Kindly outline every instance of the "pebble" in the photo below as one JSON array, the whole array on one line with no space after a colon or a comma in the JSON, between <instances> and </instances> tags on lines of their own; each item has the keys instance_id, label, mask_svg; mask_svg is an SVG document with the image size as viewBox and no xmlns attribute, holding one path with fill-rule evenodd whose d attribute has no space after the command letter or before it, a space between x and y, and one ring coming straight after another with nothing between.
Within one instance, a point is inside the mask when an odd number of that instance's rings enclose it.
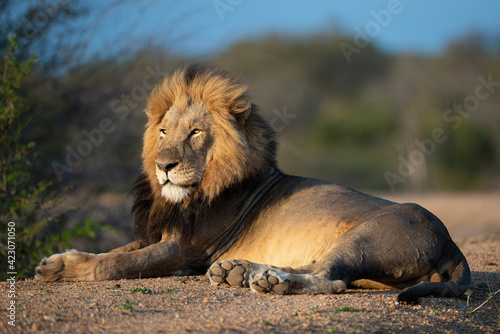
<instances>
[{"instance_id":1,"label":"pebble","mask_svg":"<svg viewBox=\"0 0 500 334\"><path fill-rule=\"evenodd\" d=\"M53 316L44 315L43 318L46 321L51 322L55 322L58 320Z\"/></svg>"}]
</instances>

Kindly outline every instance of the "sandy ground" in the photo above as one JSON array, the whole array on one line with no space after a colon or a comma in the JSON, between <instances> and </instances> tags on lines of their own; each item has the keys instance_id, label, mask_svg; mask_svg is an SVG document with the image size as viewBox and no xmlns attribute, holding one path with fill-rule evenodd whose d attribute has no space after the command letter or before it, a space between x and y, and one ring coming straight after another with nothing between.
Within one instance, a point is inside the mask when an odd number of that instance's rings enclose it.
<instances>
[{"instance_id":1,"label":"sandy ground","mask_svg":"<svg viewBox=\"0 0 500 334\"><path fill-rule=\"evenodd\" d=\"M66 283L42 284L31 279L15 282L16 297L15 326L8 325L8 293L11 285L5 282L0 283L0 333L28 333L35 332L58 333L180 333L185 332L208 333L334 333L500 333L500 293L488 301L488 296L500 289L500 193L485 194L461 194L390 196L384 197L403 202L416 202L428 208L443 220L465 255L473 272L473 280L469 289L471 295L453 299L428 297L422 299L420 305L412 306L395 303L396 291L349 290L344 295L316 295L282 296L267 294L253 294L247 289L223 287L211 287L206 276L171 277L154 279L141 279L83 283Z\"/></svg>"}]
</instances>

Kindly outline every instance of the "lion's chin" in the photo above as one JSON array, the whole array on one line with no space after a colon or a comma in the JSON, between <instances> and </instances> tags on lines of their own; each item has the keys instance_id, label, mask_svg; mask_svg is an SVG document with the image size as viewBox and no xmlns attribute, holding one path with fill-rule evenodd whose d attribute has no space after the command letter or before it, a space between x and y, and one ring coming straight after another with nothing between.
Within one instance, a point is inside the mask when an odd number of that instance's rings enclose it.
<instances>
[{"instance_id":1,"label":"lion's chin","mask_svg":"<svg viewBox=\"0 0 500 334\"><path fill-rule=\"evenodd\" d=\"M194 188L190 187L186 187L180 186L173 184L169 182L164 185L163 185L161 193L164 198L171 202L175 203L179 203L183 201L192 194Z\"/></svg>"}]
</instances>

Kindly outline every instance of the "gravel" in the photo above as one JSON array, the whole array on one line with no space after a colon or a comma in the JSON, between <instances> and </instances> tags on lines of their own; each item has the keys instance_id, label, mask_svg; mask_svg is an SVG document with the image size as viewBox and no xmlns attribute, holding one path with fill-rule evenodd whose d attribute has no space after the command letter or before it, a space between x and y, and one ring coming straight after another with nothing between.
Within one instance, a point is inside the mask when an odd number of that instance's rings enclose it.
<instances>
[{"instance_id":1,"label":"gravel","mask_svg":"<svg viewBox=\"0 0 500 334\"><path fill-rule=\"evenodd\" d=\"M396 303L396 291L349 290L344 295L315 295L283 296L268 294L253 294L247 288L211 287L206 276L192 276L77 283L40 283L30 279L16 281L16 295L15 327L8 324L8 292L11 286L6 282L0 282L0 333L31 333L35 332L56 333L180 333L184 332L205 333L340 333L500 333L500 293L488 301L488 297L500 289L500 232L478 234L477 224L470 223L469 228L475 236L460 239L457 243L467 258L472 271L473 279L469 289L471 295L460 298L422 298L420 304L415 306ZM497 220L493 226L499 232Z\"/></svg>"}]
</instances>

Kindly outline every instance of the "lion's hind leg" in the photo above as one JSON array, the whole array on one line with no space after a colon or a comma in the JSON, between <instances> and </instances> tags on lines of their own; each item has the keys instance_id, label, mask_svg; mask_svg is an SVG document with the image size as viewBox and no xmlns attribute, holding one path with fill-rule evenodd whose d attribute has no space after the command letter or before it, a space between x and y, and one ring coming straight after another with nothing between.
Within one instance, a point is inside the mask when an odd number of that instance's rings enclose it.
<instances>
[{"instance_id":1,"label":"lion's hind leg","mask_svg":"<svg viewBox=\"0 0 500 334\"><path fill-rule=\"evenodd\" d=\"M344 293L346 290L346 284L341 280L331 280L327 277L323 275L317 275L313 273L301 273L287 272L271 269L255 274L250 282L250 287L253 292L273 292L279 294L321 294Z\"/></svg>"}]
</instances>

